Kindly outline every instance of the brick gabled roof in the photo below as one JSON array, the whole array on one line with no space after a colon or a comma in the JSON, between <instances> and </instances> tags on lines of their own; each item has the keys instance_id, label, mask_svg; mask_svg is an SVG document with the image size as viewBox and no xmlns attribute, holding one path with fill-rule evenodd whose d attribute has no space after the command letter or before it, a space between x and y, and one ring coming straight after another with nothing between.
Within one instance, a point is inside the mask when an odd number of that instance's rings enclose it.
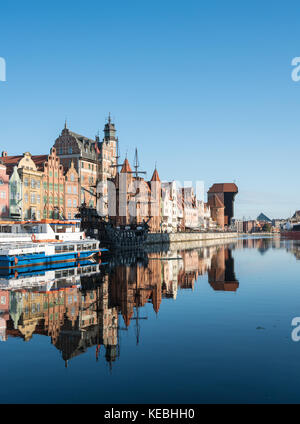
<instances>
[{"instance_id":1,"label":"brick gabled roof","mask_svg":"<svg viewBox=\"0 0 300 424\"><path fill-rule=\"evenodd\" d=\"M208 193L220 193L229 192L238 193L238 188L235 183L216 183L218 184L213 184L213 186L209 189Z\"/></svg>"},{"instance_id":2,"label":"brick gabled roof","mask_svg":"<svg viewBox=\"0 0 300 424\"><path fill-rule=\"evenodd\" d=\"M33 155L35 156L31 156L31 158L37 167L38 170L43 170L43 166L46 161L48 161L49 155Z\"/></svg>"},{"instance_id":3,"label":"brick gabled roof","mask_svg":"<svg viewBox=\"0 0 300 424\"><path fill-rule=\"evenodd\" d=\"M5 156L1 157L1 159L4 165L6 165L7 169L7 174L9 175L13 172L13 168L18 165L19 161L25 156L21 155L17 155L15 156Z\"/></svg>"},{"instance_id":4,"label":"brick gabled roof","mask_svg":"<svg viewBox=\"0 0 300 424\"><path fill-rule=\"evenodd\" d=\"M122 168L120 172L123 173L132 173L132 170L129 163L128 159L126 158L123 164Z\"/></svg>"}]
</instances>

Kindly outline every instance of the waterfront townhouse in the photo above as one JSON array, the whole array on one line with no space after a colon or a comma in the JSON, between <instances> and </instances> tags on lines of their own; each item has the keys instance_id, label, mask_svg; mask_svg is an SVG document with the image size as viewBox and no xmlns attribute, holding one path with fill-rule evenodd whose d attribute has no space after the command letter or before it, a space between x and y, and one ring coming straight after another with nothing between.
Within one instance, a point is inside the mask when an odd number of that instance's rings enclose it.
<instances>
[{"instance_id":1,"label":"waterfront townhouse","mask_svg":"<svg viewBox=\"0 0 300 424\"><path fill-rule=\"evenodd\" d=\"M6 167L0 160L0 218L5 218L9 216L9 176L8 176L6 171L7 171Z\"/></svg>"},{"instance_id":2,"label":"waterfront townhouse","mask_svg":"<svg viewBox=\"0 0 300 424\"><path fill-rule=\"evenodd\" d=\"M9 179L9 213L10 217L14 219L17 218L21 218L22 214L22 181L20 175L18 171L18 166L16 165L17 166L13 166L11 175Z\"/></svg>"},{"instance_id":3,"label":"waterfront townhouse","mask_svg":"<svg viewBox=\"0 0 300 424\"><path fill-rule=\"evenodd\" d=\"M162 195L163 199L162 200L162 230L169 232L176 232L178 229L178 192L176 182L172 181L173 182L162 182L162 190L163 188Z\"/></svg>"},{"instance_id":4,"label":"waterfront townhouse","mask_svg":"<svg viewBox=\"0 0 300 424\"><path fill-rule=\"evenodd\" d=\"M31 156L37 168L42 174L42 186L41 209L41 218L46 219L48 218L53 219L64 218L65 214L64 201L65 203L64 194L65 187L64 186L65 180L63 167L60 162L59 158L56 153L56 149L52 148L49 155L45 155Z\"/></svg>"},{"instance_id":5,"label":"waterfront townhouse","mask_svg":"<svg viewBox=\"0 0 300 424\"><path fill-rule=\"evenodd\" d=\"M99 156L100 152L97 140L93 140L81 135L75 133L69 130L65 123L65 126L60 135L55 141L54 146L60 159L60 161L66 172L73 164L78 174L80 181L80 204L85 202L89 207L96 207L96 185L99 173Z\"/></svg>"},{"instance_id":6,"label":"waterfront townhouse","mask_svg":"<svg viewBox=\"0 0 300 424\"><path fill-rule=\"evenodd\" d=\"M210 227L210 223L211 217L210 208L208 204L207 204L203 201L197 200L198 214L198 224L199 228L203 229L207 229Z\"/></svg>"},{"instance_id":7,"label":"waterfront townhouse","mask_svg":"<svg viewBox=\"0 0 300 424\"><path fill-rule=\"evenodd\" d=\"M42 181L43 173L37 169L36 165L32 159L32 155L28 152L18 156L8 156L6 152L2 152L2 161L6 166L8 175L13 178L11 186L15 185L14 187L18 189L22 185L21 193L19 193L18 197L22 196L19 207L15 192L13 192L14 198L12 198L12 205L11 210L19 210L19 217L22 219L41 219L42 215L42 204L41 200L42 192ZM19 175L21 184L18 183L15 174L13 175L15 166Z\"/></svg>"},{"instance_id":8,"label":"waterfront townhouse","mask_svg":"<svg viewBox=\"0 0 300 424\"><path fill-rule=\"evenodd\" d=\"M199 223L198 212L196 196L194 193L193 187L185 187L181 189L182 192L183 202L184 224L185 228L190 229L195 229L199 227Z\"/></svg>"},{"instance_id":9,"label":"waterfront townhouse","mask_svg":"<svg viewBox=\"0 0 300 424\"><path fill-rule=\"evenodd\" d=\"M78 212L78 207L80 204L80 187L78 174L74 166L73 161L70 168L65 172L64 188L65 198L64 212L65 211L65 219L71 219L75 218L75 217Z\"/></svg>"}]
</instances>

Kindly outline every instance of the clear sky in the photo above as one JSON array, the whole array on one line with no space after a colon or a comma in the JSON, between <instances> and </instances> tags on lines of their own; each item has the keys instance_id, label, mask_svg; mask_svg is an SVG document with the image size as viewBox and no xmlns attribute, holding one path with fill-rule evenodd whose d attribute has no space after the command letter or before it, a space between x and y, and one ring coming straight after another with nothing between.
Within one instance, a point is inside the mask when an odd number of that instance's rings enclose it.
<instances>
[{"instance_id":1,"label":"clear sky","mask_svg":"<svg viewBox=\"0 0 300 424\"><path fill-rule=\"evenodd\" d=\"M0 148L13 155L29 151L34 154L47 153L61 130L67 117L69 129L93 138L98 131L102 132L107 115L110 111L117 127L122 157L128 151L128 158L133 160L135 146L139 148L140 162L150 178L156 161L161 180L204 180L206 189L215 182L237 182L239 193L236 199L236 217L255 217L262 211L271 218L286 217L300 207L299 184L300 84L291 80L292 59L300 55L299 2L291 0L287 2L270 0L258 1L138 0L37 1L36 0L2 2L0 12L0 57L5 58L7 65L7 82L0 82Z\"/></svg>"}]
</instances>

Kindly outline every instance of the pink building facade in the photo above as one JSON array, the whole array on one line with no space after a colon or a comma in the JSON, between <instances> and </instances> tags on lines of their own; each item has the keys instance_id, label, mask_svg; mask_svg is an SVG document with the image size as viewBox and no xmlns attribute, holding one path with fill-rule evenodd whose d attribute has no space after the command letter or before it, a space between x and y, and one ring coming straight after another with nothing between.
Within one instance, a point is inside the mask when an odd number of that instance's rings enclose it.
<instances>
[{"instance_id":1,"label":"pink building facade","mask_svg":"<svg viewBox=\"0 0 300 424\"><path fill-rule=\"evenodd\" d=\"M5 165L0 163L0 218L5 218L9 216L9 177L6 172L6 167Z\"/></svg>"}]
</instances>

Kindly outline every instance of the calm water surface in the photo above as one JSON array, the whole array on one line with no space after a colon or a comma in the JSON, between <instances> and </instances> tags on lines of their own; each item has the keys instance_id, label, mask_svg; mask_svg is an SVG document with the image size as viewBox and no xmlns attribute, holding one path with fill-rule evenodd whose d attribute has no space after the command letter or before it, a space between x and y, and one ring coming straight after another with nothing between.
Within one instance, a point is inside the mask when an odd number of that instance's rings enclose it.
<instances>
[{"instance_id":1,"label":"calm water surface","mask_svg":"<svg viewBox=\"0 0 300 424\"><path fill-rule=\"evenodd\" d=\"M107 264L86 264L79 268L50 271L44 274L17 276L0 282L0 346L1 376L0 395L1 403L173 403L300 402L299 388L300 376L300 343L292 340L292 319L300 315L300 247L296 242L273 239L245 239L222 245L141 255L137 258L129 256L115 258Z\"/></svg>"}]
</instances>

